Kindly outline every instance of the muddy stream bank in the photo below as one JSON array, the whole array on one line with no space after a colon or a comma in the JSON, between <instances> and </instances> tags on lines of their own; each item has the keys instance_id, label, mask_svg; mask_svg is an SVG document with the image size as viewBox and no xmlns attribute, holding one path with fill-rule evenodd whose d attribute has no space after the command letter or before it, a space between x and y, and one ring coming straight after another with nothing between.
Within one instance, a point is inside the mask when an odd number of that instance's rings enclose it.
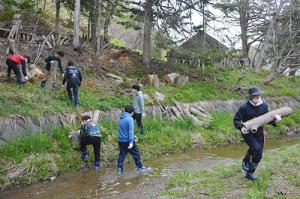
<instances>
[{"instance_id":1,"label":"muddy stream bank","mask_svg":"<svg viewBox=\"0 0 300 199\"><path fill-rule=\"evenodd\" d=\"M115 168L102 168L98 174L93 169L86 172L80 172L69 174L63 174L57 178L54 182L42 182L17 189L0 192L0 199L21 198L41 198L45 199L60 198L66 198L70 199L77 198L158 198L161 191L165 188L165 184L168 178L172 177L176 173L182 171L191 171L208 170L216 166L220 166L233 163L240 160L244 154L247 148L245 144L234 144L221 147L215 149L198 151L197 150L176 154L166 155L151 161L144 162L144 164L152 168L152 172L144 174L138 173L135 169L133 164L125 165L124 176L118 176ZM267 144L265 152L300 143L300 137L279 137L266 140Z\"/></svg>"}]
</instances>

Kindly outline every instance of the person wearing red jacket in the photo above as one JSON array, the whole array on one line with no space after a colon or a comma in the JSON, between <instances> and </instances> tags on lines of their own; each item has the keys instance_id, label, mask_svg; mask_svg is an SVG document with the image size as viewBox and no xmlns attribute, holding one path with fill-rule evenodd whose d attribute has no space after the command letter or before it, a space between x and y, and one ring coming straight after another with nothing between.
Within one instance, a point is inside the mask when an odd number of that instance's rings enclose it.
<instances>
[{"instance_id":1,"label":"person wearing red jacket","mask_svg":"<svg viewBox=\"0 0 300 199\"><path fill-rule=\"evenodd\" d=\"M15 54L11 55L7 58L6 63L8 67L7 72L7 77L10 78L11 78L11 70L13 70L17 78L17 79L16 83L19 85L23 83L20 70L19 69L18 65L21 64L22 66L22 72L25 77L25 80L27 80L29 79L27 75L26 68L26 63L30 63L30 57L28 56L23 56L18 54Z\"/></svg>"}]
</instances>

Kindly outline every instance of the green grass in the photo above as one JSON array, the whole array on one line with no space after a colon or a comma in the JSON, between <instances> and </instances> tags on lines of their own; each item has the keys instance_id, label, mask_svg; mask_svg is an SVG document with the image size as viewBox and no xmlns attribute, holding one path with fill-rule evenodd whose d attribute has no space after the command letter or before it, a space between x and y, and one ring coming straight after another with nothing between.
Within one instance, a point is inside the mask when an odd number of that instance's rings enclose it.
<instances>
[{"instance_id":1,"label":"green grass","mask_svg":"<svg viewBox=\"0 0 300 199\"><path fill-rule=\"evenodd\" d=\"M257 198L293 198L299 194L300 189L299 185L300 153L300 145L296 143L296 145L284 148L268 154L264 157L256 173L259 178L254 182L250 182L244 179L239 163L230 164L220 167L216 167L208 171L184 172L179 172L168 180L165 190L161 192L161 196L167 196L173 198L181 198L200 197L204 194L214 198L220 198L229 197L250 199Z\"/></svg>"},{"instance_id":2,"label":"green grass","mask_svg":"<svg viewBox=\"0 0 300 199\"><path fill-rule=\"evenodd\" d=\"M261 85L260 82L263 79L271 72L265 71L256 72L252 70L247 70L243 68L227 69L223 68L219 69L211 68L207 68L205 74L206 80L201 80L202 78L200 71L190 71L194 75L198 74L198 78L182 86L177 86L173 84L166 85L162 85L159 89L160 92L166 95L165 103L170 103L174 99L181 102L187 102L187 103L205 100L219 100L240 99L244 99L245 97L237 92L229 92L230 88L234 88L237 84L240 77L246 76L241 80L240 85L244 88L248 88L253 85L257 85L261 87L264 92L263 96L266 97L291 96L300 96L300 77L280 77L266 85ZM147 87L144 89L150 93L154 93L156 91L153 88Z\"/></svg>"},{"instance_id":3,"label":"green grass","mask_svg":"<svg viewBox=\"0 0 300 199\"><path fill-rule=\"evenodd\" d=\"M63 112L65 113L74 111L74 105L70 101L67 95L66 91L60 88L53 90L48 89L44 90L40 89L39 85L35 84L34 85L28 84L21 87L21 88L13 83L8 83L2 84L1 82L0 87L1 92L0 99L1 106L0 109L0 117L3 117L11 115L17 115L28 116L34 118L39 118L43 116L47 116L52 115L59 112ZM86 87L82 86L79 91L79 96L80 108L84 110L93 110L98 109L103 110L107 110L113 107L117 107L120 108L131 102L131 98L128 96L119 94L118 91L108 94L104 94L104 91L98 90L93 90Z\"/></svg>"},{"instance_id":4,"label":"green grass","mask_svg":"<svg viewBox=\"0 0 300 199\"><path fill-rule=\"evenodd\" d=\"M259 85L259 81L267 76L270 72L264 71L257 73L251 70L246 70L241 68L229 69L223 69L207 68L205 76L209 77L208 80L202 81L200 72L198 78L182 86L178 86L170 84L161 85L158 91L166 95L165 101L162 104L172 104L172 100L174 99L180 102L193 102L205 100L215 100L244 99L244 96L236 92L229 92L228 88L232 88L241 76L246 76L240 83L245 89L252 85ZM74 111L74 106L69 100L66 92L60 88L53 91L49 90L41 90L38 83L33 85L27 84L20 88L13 83L1 83L0 86L1 91L0 102L2 105L0 108L0 117L17 114L34 118L39 118L43 116L54 114L58 112L70 112ZM123 107L127 104L132 103L132 97L129 93L124 95L121 91L132 86L128 84L124 84L117 87L109 86L106 88L109 92L101 88L91 89L84 85L80 88L79 95L80 107L84 110L94 110L92 109L108 110L113 107L119 108ZM289 96L300 96L300 78L296 77L280 77L269 84L265 86L261 86L264 91L264 97ZM132 75L141 77L145 75L144 70L140 68L131 74L127 73L128 77ZM144 86L145 93L152 94L157 91L154 87ZM93 74L88 74L88 78L92 78ZM192 73L197 74L198 72Z\"/></svg>"},{"instance_id":5,"label":"green grass","mask_svg":"<svg viewBox=\"0 0 300 199\"><path fill-rule=\"evenodd\" d=\"M216 112L212 114L212 120L207 128L198 127L189 119L176 120L172 122L153 118L145 119L143 123L145 132L144 136L138 135L138 129L134 129L139 139L138 145L143 160L148 160L169 153L177 153L192 149L194 147L203 147L208 148L226 145L229 143L239 143L241 139L239 131L234 128L232 122L232 116L228 113ZM80 153L72 149L68 134L72 127L53 129L53 132L34 134L27 134L0 146L0 185L3 186L5 182L5 177L7 174L7 169L18 164L30 157L29 165L38 173L33 179L26 176L16 178L8 186L29 184L46 178L60 171L67 171L78 170L81 164ZM101 161L107 163L115 162L118 156L118 147L117 122L110 120L100 120L102 138L101 139L102 144ZM299 124L299 118L300 110L295 110L293 115L285 118L279 123L277 128L268 125L269 136L276 136L286 132L286 127L297 127ZM227 179L234 176L236 172L230 168L225 167L215 170ZM195 146L193 139L193 134L200 134L203 139L203 143L199 143ZM287 179L294 184L299 184L299 180L292 175ZM215 178L204 180L200 183L209 186ZM284 162L291 164L295 164L289 156ZM180 193L180 195L188 194L189 188ZM220 192L212 191L215 197L220 196ZM89 159L90 164L94 163L92 154ZM92 147L88 146L89 153L93 154ZM126 158L127 163L133 160ZM41 166L44 163L49 166ZM217 186L224 186L224 184L220 184ZM270 159L266 156L266 160Z\"/></svg>"}]
</instances>

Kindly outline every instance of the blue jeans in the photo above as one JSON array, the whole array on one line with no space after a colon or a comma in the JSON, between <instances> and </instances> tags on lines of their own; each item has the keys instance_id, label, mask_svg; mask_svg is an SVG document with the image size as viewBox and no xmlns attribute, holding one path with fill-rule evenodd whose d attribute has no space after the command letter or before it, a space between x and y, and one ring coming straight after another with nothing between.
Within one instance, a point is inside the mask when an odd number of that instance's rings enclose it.
<instances>
[{"instance_id":1,"label":"blue jeans","mask_svg":"<svg viewBox=\"0 0 300 199\"><path fill-rule=\"evenodd\" d=\"M141 168L143 167L140 156L137 146L134 141L133 147L130 149L128 149L129 143L130 142L118 142L119 146L119 152L118 165L118 169L122 169L120 170L123 171L123 163L126 157L128 152L131 154L135 161L136 166L137 168Z\"/></svg>"},{"instance_id":2,"label":"blue jeans","mask_svg":"<svg viewBox=\"0 0 300 199\"><path fill-rule=\"evenodd\" d=\"M67 89L68 95L71 101L73 101L72 92L71 88L72 90L73 88L74 102L75 106L78 106L79 104L78 95L79 87L78 85L72 86L73 87L67 85Z\"/></svg>"}]
</instances>

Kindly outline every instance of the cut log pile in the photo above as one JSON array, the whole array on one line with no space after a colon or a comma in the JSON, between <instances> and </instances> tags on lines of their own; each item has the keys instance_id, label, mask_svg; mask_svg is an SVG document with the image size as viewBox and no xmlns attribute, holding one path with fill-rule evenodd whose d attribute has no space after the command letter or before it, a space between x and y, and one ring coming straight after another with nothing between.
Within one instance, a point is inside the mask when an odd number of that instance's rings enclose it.
<instances>
[{"instance_id":1,"label":"cut log pile","mask_svg":"<svg viewBox=\"0 0 300 199\"><path fill-rule=\"evenodd\" d=\"M207 127L211 121L212 119L211 115L209 113L202 109L202 107L195 104L190 104L180 103L176 101L173 101L174 105L170 107L166 107L162 105L159 102L159 110L154 110L152 111L158 114L153 114L154 116L158 115L160 118L164 118L169 119L173 121L179 119L189 118L192 119L193 123L198 126L200 126Z\"/></svg>"}]
</instances>

